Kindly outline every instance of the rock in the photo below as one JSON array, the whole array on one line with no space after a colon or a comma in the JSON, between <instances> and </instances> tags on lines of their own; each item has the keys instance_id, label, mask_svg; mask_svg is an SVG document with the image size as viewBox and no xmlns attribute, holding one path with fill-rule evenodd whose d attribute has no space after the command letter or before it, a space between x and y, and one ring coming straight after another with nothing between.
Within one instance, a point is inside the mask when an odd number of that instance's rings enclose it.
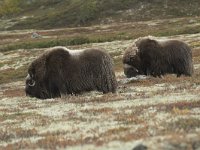
<instances>
[{"instance_id":1,"label":"rock","mask_svg":"<svg viewBox=\"0 0 200 150\"><path fill-rule=\"evenodd\" d=\"M31 37L34 38L41 38L42 36L35 32L33 32Z\"/></svg>"},{"instance_id":2,"label":"rock","mask_svg":"<svg viewBox=\"0 0 200 150\"><path fill-rule=\"evenodd\" d=\"M189 21L190 24L198 22L196 20L192 19L190 20Z\"/></svg>"},{"instance_id":3,"label":"rock","mask_svg":"<svg viewBox=\"0 0 200 150\"><path fill-rule=\"evenodd\" d=\"M139 76L128 78L122 79L120 82L120 83L125 84L135 81L140 80L144 80L150 77L143 75L137 75Z\"/></svg>"},{"instance_id":4,"label":"rock","mask_svg":"<svg viewBox=\"0 0 200 150\"><path fill-rule=\"evenodd\" d=\"M163 143L161 147L162 147L163 150L187 150L189 148L187 144L185 143L174 143L167 142Z\"/></svg>"},{"instance_id":5,"label":"rock","mask_svg":"<svg viewBox=\"0 0 200 150\"><path fill-rule=\"evenodd\" d=\"M197 141L193 143L192 146L193 150L200 150L200 141Z\"/></svg>"},{"instance_id":6,"label":"rock","mask_svg":"<svg viewBox=\"0 0 200 150\"><path fill-rule=\"evenodd\" d=\"M131 150L147 150L148 149L147 146L146 146L141 143L137 145Z\"/></svg>"}]
</instances>

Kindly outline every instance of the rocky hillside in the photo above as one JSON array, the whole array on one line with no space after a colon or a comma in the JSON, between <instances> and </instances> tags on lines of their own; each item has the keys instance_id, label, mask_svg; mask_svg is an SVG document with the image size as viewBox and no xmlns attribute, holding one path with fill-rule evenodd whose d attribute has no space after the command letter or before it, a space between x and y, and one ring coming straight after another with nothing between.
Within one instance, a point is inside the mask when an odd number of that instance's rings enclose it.
<instances>
[{"instance_id":1,"label":"rocky hillside","mask_svg":"<svg viewBox=\"0 0 200 150\"><path fill-rule=\"evenodd\" d=\"M152 1L146 0L42 0L44 1L36 0L2 0L0 3L0 18L1 16L0 30L21 29L28 29L32 28L37 29L43 29L59 27L85 26L97 24L107 24L115 22L142 21L146 20L183 17L200 16L200 4L198 0L150 0Z\"/></svg>"}]
</instances>

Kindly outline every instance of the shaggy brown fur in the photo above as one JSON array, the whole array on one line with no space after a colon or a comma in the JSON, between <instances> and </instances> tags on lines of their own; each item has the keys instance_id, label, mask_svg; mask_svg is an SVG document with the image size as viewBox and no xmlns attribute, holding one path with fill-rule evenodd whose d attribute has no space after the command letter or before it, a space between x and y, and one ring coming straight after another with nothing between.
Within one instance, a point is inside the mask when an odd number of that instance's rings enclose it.
<instances>
[{"instance_id":1,"label":"shaggy brown fur","mask_svg":"<svg viewBox=\"0 0 200 150\"><path fill-rule=\"evenodd\" d=\"M132 46L127 49L126 50L123 56L124 72L124 73L128 78L142 74L144 74L141 69L138 68L141 68L141 61L137 54L137 50L135 46L134 48L134 45Z\"/></svg>"},{"instance_id":2,"label":"shaggy brown fur","mask_svg":"<svg viewBox=\"0 0 200 150\"><path fill-rule=\"evenodd\" d=\"M28 75L26 79L26 94L35 97L43 99L48 98L60 97L61 95L72 94L76 94L87 91L96 90L105 93L112 92L116 91L117 84L115 75L113 69L113 63L111 57L106 53L101 50L97 49L90 49L74 51L69 50L63 47L56 47L48 51L32 62L28 69Z\"/></svg>"},{"instance_id":3,"label":"shaggy brown fur","mask_svg":"<svg viewBox=\"0 0 200 150\"><path fill-rule=\"evenodd\" d=\"M135 76L140 74L151 75L155 77L159 76L160 77L168 73L172 73L177 74L177 77L180 77L182 74L188 76L192 76L193 72L192 52L189 46L185 43L181 41L177 40L171 40L159 41L146 37L145 38L141 38L135 42L135 47L133 46L127 49L124 54L123 59L124 67L124 71L127 77L130 77Z\"/></svg>"}]
</instances>

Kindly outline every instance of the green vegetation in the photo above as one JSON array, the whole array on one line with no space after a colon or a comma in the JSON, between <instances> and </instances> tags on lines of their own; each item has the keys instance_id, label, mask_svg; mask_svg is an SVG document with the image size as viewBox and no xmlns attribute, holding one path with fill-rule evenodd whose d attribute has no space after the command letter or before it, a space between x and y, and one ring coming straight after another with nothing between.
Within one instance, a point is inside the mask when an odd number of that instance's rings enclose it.
<instances>
[{"instance_id":1,"label":"green vegetation","mask_svg":"<svg viewBox=\"0 0 200 150\"><path fill-rule=\"evenodd\" d=\"M151 35L156 36L166 36L186 34L194 34L200 32L200 18L195 18L195 22L191 23L188 26L189 21L194 18L188 17L190 18L175 19L177 20L172 19L168 19L160 21L161 22L154 24L156 25L151 25L151 22L147 21L143 21L142 23L130 23L126 24L126 23L108 25L94 26L90 27L70 28L66 28L58 31L54 30L50 31L39 31L39 34L41 34L41 38L37 38L35 39L31 38L30 33L18 34L19 33L7 35L5 34L0 35L0 39L4 39L0 43L0 51L4 52L7 51L21 49L45 48L56 46L68 46L85 44L90 43L96 43L109 42L117 40L125 40L134 39L143 36ZM11 42L4 43L5 39L12 39ZM193 47L199 45L197 42L191 45ZM19 40L14 40L17 38Z\"/></svg>"},{"instance_id":2,"label":"green vegetation","mask_svg":"<svg viewBox=\"0 0 200 150\"><path fill-rule=\"evenodd\" d=\"M22 67L21 67L16 70L14 69L2 70L0 76L0 84L3 83L7 83L13 81L24 80L25 77L27 73L27 67L28 69L27 65Z\"/></svg>"},{"instance_id":3,"label":"green vegetation","mask_svg":"<svg viewBox=\"0 0 200 150\"><path fill-rule=\"evenodd\" d=\"M66 39L59 39L43 40L39 41L25 42L13 44L11 44L1 47L0 50L2 52L13 50L22 49L26 49L41 48L45 48L57 46L66 46L79 45L89 43L98 43L112 41L116 40L120 40L122 38L120 37L103 37L101 36L92 38L94 37L92 37L90 38L82 36L77 36L79 37L75 37Z\"/></svg>"},{"instance_id":4,"label":"green vegetation","mask_svg":"<svg viewBox=\"0 0 200 150\"><path fill-rule=\"evenodd\" d=\"M173 1L167 0L164 1L160 0L154 0L150 1L144 0L87 0L46 0L42 1L36 0L3 0L0 11L0 17L16 17L15 24L8 29L28 29L32 28L37 29L45 29L61 27L84 26L92 25L101 23L106 24L113 22L141 21L147 20L169 18L186 17L195 16L199 16L200 14L199 8L200 4L198 0L177 0ZM27 19L20 19L24 17L25 15Z\"/></svg>"},{"instance_id":5,"label":"green vegetation","mask_svg":"<svg viewBox=\"0 0 200 150\"><path fill-rule=\"evenodd\" d=\"M10 16L16 14L14 13L19 13L21 11L20 4L21 0L4 0L0 2L0 16Z\"/></svg>"},{"instance_id":6,"label":"green vegetation","mask_svg":"<svg viewBox=\"0 0 200 150\"><path fill-rule=\"evenodd\" d=\"M15 44L11 44L1 48L0 50L3 51L13 50L20 49L27 49L40 48L44 48L56 46L74 45L78 45L86 43L89 43L89 39L88 38L80 37L76 37L74 38L65 40L63 39L59 40L59 39L44 41L42 41L24 42Z\"/></svg>"}]
</instances>

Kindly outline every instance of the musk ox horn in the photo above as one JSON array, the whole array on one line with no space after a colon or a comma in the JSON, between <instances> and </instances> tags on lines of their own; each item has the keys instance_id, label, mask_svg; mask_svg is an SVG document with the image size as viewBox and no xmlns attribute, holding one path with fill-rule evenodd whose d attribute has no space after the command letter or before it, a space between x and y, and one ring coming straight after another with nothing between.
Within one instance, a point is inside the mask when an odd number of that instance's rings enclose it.
<instances>
[{"instance_id":1,"label":"musk ox horn","mask_svg":"<svg viewBox=\"0 0 200 150\"><path fill-rule=\"evenodd\" d=\"M35 82L32 78L33 78L33 74L31 78L31 75L29 73L26 78L27 84L31 87L35 86Z\"/></svg>"},{"instance_id":2,"label":"musk ox horn","mask_svg":"<svg viewBox=\"0 0 200 150\"><path fill-rule=\"evenodd\" d=\"M30 74L28 72L27 78L26 76L26 80L30 80L31 78Z\"/></svg>"},{"instance_id":3,"label":"musk ox horn","mask_svg":"<svg viewBox=\"0 0 200 150\"><path fill-rule=\"evenodd\" d=\"M27 84L31 87L35 86L35 81L34 80L30 80L32 81Z\"/></svg>"},{"instance_id":4,"label":"musk ox horn","mask_svg":"<svg viewBox=\"0 0 200 150\"><path fill-rule=\"evenodd\" d=\"M105 93L111 92L115 92L117 87L117 83L114 71L113 61L109 54L100 49L71 50L64 47L54 47L40 56L29 65L28 72L29 74L26 80L26 88L25 90L27 95L43 99L50 98L60 97L64 95L71 94L78 94L84 92L95 90ZM34 75L34 80L30 77ZM29 83L29 80L34 81Z\"/></svg>"}]
</instances>

